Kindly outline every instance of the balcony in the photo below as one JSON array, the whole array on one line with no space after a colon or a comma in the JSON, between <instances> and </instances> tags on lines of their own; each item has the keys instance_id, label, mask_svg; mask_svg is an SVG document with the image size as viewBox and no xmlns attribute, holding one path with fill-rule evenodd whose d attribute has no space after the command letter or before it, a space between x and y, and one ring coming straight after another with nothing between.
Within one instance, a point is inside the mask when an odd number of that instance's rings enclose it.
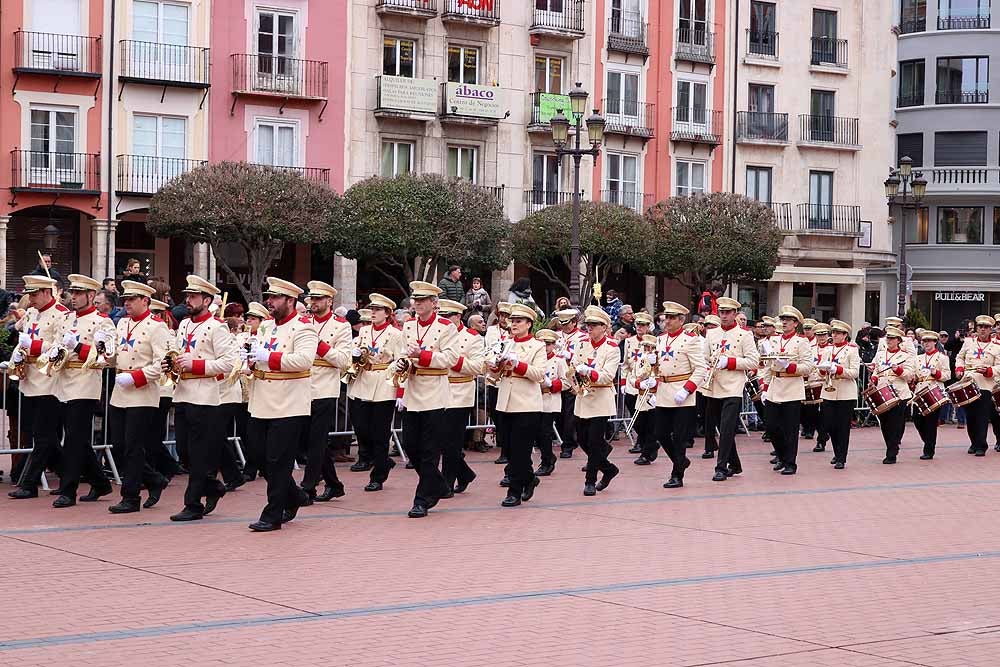
<instances>
[{"instance_id":1,"label":"balcony","mask_svg":"<svg viewBox=\"0 0 1000 667\"><path fill-rule=\"evenodd\" d=\"M530 101L531 105L530 120L527 128L528 132L550 132L550 120L560 109L568 116L571 110L570 99L567 95L540 92L530 93Z\"/></svg>"},{"instance_id":2,"label":"balcony","mask_svg":"<svg viewBox=\"0 0 1000 667\"><path fill-rule=\"evenodd\" d=\"M38 151L12 150L12 184L11 188L12 192L69 193L100 195L100 158L99 154L46 152Z\"/></svg>"},{"instance_id":3,"label":"balcony","mask_svg":"<svg viewBox=\"0 0 1000 667\"><path fill-rule=\"evenodd\" d=\"M118 79L123 82L140 83L187 88L206 89L210 87L209 72L209 48L146 42L130 40L121 40L120 46L121 72Z\"/></svg>"},{"instance_id":4,"label":"balcony","mask_svg":"<svg viewBox=\"0 0 1000 667\"><path fill-rule=\"evenodd\" d=\"M711 66L715 65L714 42L714 33L699 29L679 28L676 33L675 60L707 64Z\"/></svg>"},{"instance_id":5,"label":"balcony","mask_svg":"<svg viewBox=\"0 0 1000 667\"><path fill-rule=\"evenodd\" d=\"M700 144L705 144L713 147L720 144L723 127L722 112L695 107L673 107L672 116L671 140Z\"/></svg>"},{"instance_id":6,"label":"balcony","mask_svg":"<svg viewBox=\"0 0 1000 667\"><path fill-rule=\"evenodd\" d=\"M642 214L655 203L653 193L643 193L629 190L613 189L613 190L601 190L601 201L603 202L621 205L631 209L637 213Z\"/></svg>"},{"instance_id":7,"label":"balcony","mask_svg":"<svg viewBox=\"0 0 1000 667\"><path fill-rule=\"evenodd\" d=\"M859 118L848 118L825 115L800 115L800 131L799 146L855 151L860 150L859 135Z\"/></svg>"},{"instance_id":8,"label":"balcony","mask_svg":"<svg viewBox=\"0 0 1000 667\"><path fill-rule=\"evenodd\" d=\"M903 108L915 106L920 106L924 104L924 98L923 89L916 91L900 92L897 98L897 108Z\"/></svg>"},{"instance_id":9,"label":"balcony","mask_svg":"<svg viewBox=\"0 0 1000 667\"><path fill-rule=\"evenodd\" d=\"M746 29L747 41L747 58L753 60L778 61L779 34L775 32Z\"/></svg>"},{"instance_id":10,"label":"balcony","mask_svg":"<svg viewBox=\"0 0 1000 667\"><path fill-rule=\"evenodd\" d=\"M781 231L790 231L793 227L793 223L792 212L790 203L760 202L772 210L775 220L775 224Z\"/></svg>"},{"instance_id":11,"label":"balcony","mask_svg":"<svg viewBox=\"0 0 1000 667\"><path fill-rule=\"evenodd\" d=\"M441 97L441 122L480 126L496 126L508 113L502 91L499 87L449 82L440 83Z\"/></svg>"},{"instance_id":12,"label":"balcony","mask_svg":"<svg viewBox=\"0 0 1000 667\"><path fill-rule=\"evenodd\" d=\"M617 98L605 98L602 102L605 121L605 134L611 134L633 136L648 139L654 136L655 104L641 103L633 100Z\"/></svg>"},{"instance_id":13,"label":"balcony","mask_svg":"<svg viewBox=\"0 0 1000 667\"><path fill-rule=\"evenodd\" d=\"M427 19L436 16L437 12L437 8L435 0L377 0L375 8L377 14L389 14L409 16L420 19Z\"/></svg>"},{"instance_id":14,"label":"balcony","mask_svg":"<svg viewBox=\"0 0 1000 667\"><path fill-rule=\"evenodd\" d=\"M376 106L374 113L376 117L406 119L426 122L436 118L438 110L438 83L431 79L422 79L385 75L380 75L376 77L377 93Z\"/></svg>"},{"instance_id":15,"label":"balcony","mask_svg":"<svg viewBox=\"0 0 1000 667\"><path fill-rule=\"evenodd\" d=\"M974 90L937 90L935 96L935 104L985 104L989 102L989 92L987 84L979 83Z\"/></svg>"},{"instance_id":16,"label":"balcony","mask_svg":"<svg viewBox=\"0 0 1000 667\"><path fill-rule=\"evenodd\" d=\"M499 25L501 21L500 14L500 0L444 0L444 8L441 16L442 21L489 28Z\"/></svg>"},{"instance_id":17,"label":"balcony","mask_svg":"<svg viewBox=\"0 0 1000 667\"><path fill-rule=\"evenodd\" d=\"M117 168L118 172L116 192L117 196L152 196L164 185L173 179L197 167L205 165L207 161L185 159L135 155L117 155Z\"/></svg>"},{"instance_id":18,"label":"balcony","mask_svg":"<svg viewBox=\"0 0 1000 667\"><path fill-rule=\"evenodd\" d=\"M738 143L764 144L785 145L788 141L788 113L777 113L745 111L737 113L736 135Z\"/></svg>"},{"instance_id":19,"label":"balcony","mask_svg":"<svg viewBox=\"0 0 1000 667\"><path fill-rule=\"evenodd\" d=\"M647 39L647 23L639 18L627 18L618 14L609 19L608 40L607 47L609 51L615 51L620 53L641 55L645 60L649 54Z\"/></svg>"},{"instance_id":20,"label":"balcony","mask_svg":"<svg viewBox=\"0 0 1000 667\"><path fill-rule=\"evenodd\" d=\"M901 21L897 29L898 33L902 35L924 32L926 31L926 17L922 16Z\"/></svg>"},{"instance_id":21,"label":"balcony","mask_svg":"<svg viewBox=\"0 0 1000 667\"><path fill-rule=\"evenodd\" d=\"M529 190L524 192L525 214L528 215L537 212L549 206L571 203L573 195L572 192L568 192L541 190ZM581 190L581 199L583 199L583 193Z\"/></svg>"},{"instance_id":22,"label":"balcony","mask_svg":"<svg viewBox=\"0 0 1000 667\"><path fill-rule=\"evenodd\" d=\"M919 169L928 182L927 189L927 195L944 195L955 194L967 196L983 196L1000 194L1000 168L994 167L971 166L965 167L936 167Z\"/></svg>"},{"instance_id":23,"label":"balcony","mask_svg":"<svg viewBox=\"0 0 1000 667\"><path fill-rule=\"evenodd\" d=\"M306 180L319 184L330 185L330 168L269 165L258 163L250 163L254 166L266 171L270 170L297 174Z\"/></svg>"},{"instance_id":24,"label":"balcony","mask_svg":"<svg viewBox=\"0 0 1000 667\"><path fill-rule=\"evenodd\" d=\"M491 194L497 201L502 208L504 205L504 201L505 185L493 186L487 186L477 185L478 188Z\"/></svg>"},{"instance_id":25,"label":"balcony","mask_svg":"<svg viewBox=\"0 0 1000 667\"><path fill-rule=\"evenodd\" d=\"M813 36L811 40L811 65L817 67L847 69L848 65L848 41L829 37L819 37Z\"/></svg>"},{"instance_id":26,"label":"balcony","mask_svg":"<svg viewBox=\"0 0 1000 667\"><path fill-rule=\"evenodd\" d=\"M960 30L989 29L991 26L990 16L987 9L987 13L983 15L964 16L952 15L939 15L937 22L937 29L942 31L947 30Z\"/></svg>"},{"instance_id":27,"label":"balcony","mask_svg":"<svg viewBox=\"0 0 1000 667\"><path fill-rule=\"evenodd\" d=\"M787 228L782 231L798 234L809 234L839 236L861 236L861 219L860 206L846 205L833 205L804 203L798 205L798 218Z\"/></svg>"},{"instance_id":28,"label":"balcony","mask_svg":"<svg viewBox=\"0 0 1000 667\"><path fill-rule=\"evenodd\" d=\"M323 61L306 60L266 54L232 54L233 77L234 95L254 95L275 97L287 99L320 100L327 100L329 80L327 62Z\"/></svg>"},{"instance_id":29,"label":"balcony","mask_svg":"<svg viewBox=\"0 0 1000 667\"><path fill-rule=\"evenodd\" d=\"M85 36L19 31L14 32L15 62L13 69L16 75L27 74L39 74L94 79L101 79L102 65L101 38Z\"/></svg>"},{"instance_id":30,"label":"balcony","mask_svg":"<svg viewBox=\"0 0 1000 667\"><path fill-rule=\"evenodd\" d=\"M529 34L536 35L546 35L559 38L578 39L584 37L584 7L583 0L536 0L529 29ZM542 5L547 8L538 8Z\"/></svg>"}]
</instances>

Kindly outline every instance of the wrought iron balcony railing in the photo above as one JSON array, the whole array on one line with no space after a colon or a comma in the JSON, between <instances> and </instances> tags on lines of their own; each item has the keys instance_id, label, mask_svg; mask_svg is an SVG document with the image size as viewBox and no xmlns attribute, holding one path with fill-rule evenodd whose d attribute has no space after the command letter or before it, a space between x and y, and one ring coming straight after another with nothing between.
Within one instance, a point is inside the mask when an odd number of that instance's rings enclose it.
<instances>
[{"instance_id":1,"label":"wrought iron balcony railing","mask_svg":"<svg viewBox=\"0 0 1000 667\"><path fill-rule=\"evenodd\" d=\"M850 205L835 205L804 203L798 205L798 213L797 224L789 231L804 233L818 233L832 235L859 236L861 232L861 221L860 206Z\"/></svg>"},{"instance_id":2,"label":"wrought iron balcony railing","mask_svg":"<svg viewBox=\"0 0 1000 667\"><path fill-rule=\"evenodd\" d=\"M721 143L723 124L722 112L698 107L673 107L672 114L671 140L716 145Z\"/></svg>"},{"instance_id":3,"label":"wrought iron balcony railing","mask_svg":"<svg viewBox=\"0 0 1000 667\"><path fill-rule=\"evenodd\" d=\"M398 13L427 18L437 14L437 5L435 0L377 0L375 8L377 13Z\"/></svg>"},{"instance_id":4,"label":"wrought iron balcony railing","mask_svg":"<svg viewBox=\"0 0 1000 667\"><path fill-rule=\"evenodd\" d=\"M573 196L572 192L541 190L529 190L524 193L525 214L531 214L549 206L570 203ZM583 192L581 192L581 199L583 199Z\"/></svg>"},{"instance_id":5,"label":"wrought iron balcony railing","mask_svg":"<svg viewBox=\"0 0 1000 667\"><path fill-rule=\"evenodd\" d=\"M701 29L681 28L676 31L675 59L680 60L714 65L715 61L714 44L714 33Z\"/></svg>"},{"instance_id":6,"label":"wrought iron balcony railing","mask_svg":"<svg viewBox=\"0 0 1000 667\"><path fill-rule=\"evenodd\" d=\"M971 90L937 90L935 97L936 104L986 104L989 100L989 93L988 86L984 83L979 83L975 89Z\"/></svg>"},{"instance_id":7,"label":"wrought iron balcony railing","mask_svg":"<svg viewBox=\"0 0 1000 667\"><path fill-rule=\"evenodd\" d=\"M19 30L14 33L14 44L15 54L14 69L15 73L31 73L90 78L100 78L102 70L102 55L101 38L85 36L23 31Z\"/></svg>"},{"instance_id":8,"label":"wrought iron balcony railing","mask_svg":"<svg viewBox=\"0 0 1000 667\"><path fill-rule=\"evenodd\" d=\"M100 158L99 154L12 150L12 191L66 192L78 192L88 194L100 194Z\"/></svg>"},{"instance_id":9,"label":"wrought iron balcony railing","mask_svg":"<svg viewBox=\"0 0 1000 667\"><path fill-rule=\"evenodd\" d=\"M533 10L531 25L528 32L560 33L569 37L582 37L584 33L584 7L583 0L552 0L547 3L547 9L540 9L537 4Z\"/></svg>"},{"instance_id":10,"label":"wrought iron balcony railing","mask_svg":"<svg viewBox=\"0 0 1000 667\"><path fill-rule=\"evenodd\" d=\"M654 204L654 195L650 193L637 192L633 190L617 189L601 190L601 201L621 205L627 207L641 214L647 209Z\"/></svg>"},{"instance_id":11,"label":"wrought iron balcony railing","mask_svg":"<svg viewBox=\"0 0 1000 667\"><path fill-rule=\"evenodd\" d=\"M262 169L296 173L305 179L317 183L330 184L330 168L305 167L269 165L258 163L252 163L253 165Z\"/></svg>"},{"instance_id":12,"label":"wrought iron balcony railing","mask_svg":"<svg viewBox=\"0 0 1000 667\"><path fill-rule=\"evenodd\" d=\"M324 61L306 60L266 54L233 54L231 58L233 67L234 92L311 99L327 99L329 82L328 63Z\"/></svg>"},{"instance_id":13,"label":"wrought iron balcony railing","mask_svg":"<svg viewBox=\"0 0 1000 667\"><path fill-rule=\"evenodd\" d=\"M985 14L979 14L971 16L943 15L938 16L937 26L938 30L957 30L986 29L990 28L991 24L990 16L987 9Z\"/></svg>"},{"instance_id":14,"label":"wrought iron balcony railing","mask_svg":"<svg viewBox=\"0 0 1000 667\"><path fill-rule=\"evenodd\" d=\"M443 21L489 25L499 25L501 21L500 8L500 0L444 0L444 6L441 16Z\"/></svg>"},{"instance_id":15,"label":"wrought iron balcony railing","mask_svg":"<svg viewBox=\"0 0 1000 667\"><path fill-rule=\"evenodd\" d=\"M788 142L788 113L778 113L747 111L737 112L737 139L741 141Z\"/></svg>"},{"instance_id":16,"label":"wrought iron balcony railing","mask_svg":"<svg viewBox=\"0 0 1000 667\"><path fill-rule=\"evenodd\" d=\"M800 115L800 140L805 142L830 144L835 146L854 147L859 145L859 119L822 115Z\"/></svg>"},{"instance_id":17,"label":"wrought iron balcony railing","mask_svg":"<svg viewBox=\"0 0 1000 667\"><path fill-rule=\"evenodd\" d=\"M209 69L209 48L186 46L130 40L121 40L120 45L121 72L119 78L125 81L155 83L182 87L205 88L210 86Z\"/></svg>"},{"instance_id":18,"label":"wrought iron balcony railing","mask_svg":"<svg viewBox=\"0 0 1000 667\"><path fill-rule=\"evenodd\" d=\"M609 20L608 41L607 46L609 50L625 53L632 53L647 56L649 52L647 40L647 23L640 18L629 18L618 14L612 16Z\"/></svg>"},{"instance_id":19,"label":"wrought iron balcony railing","mask_svg":"<svg viewBox=\"0 0 1000 667\"><path fill-rule=\"evenodd\" d=\"M605 122L605 133L633 135L646 138L652 137L654 133L655 111L656 105L618 97L602 99Z\"/></svg>"},{"instance_id":20,"label":"wrought iron balcony railing","mask_svg":"<svg viewBox=\"0 0 1000 667\"><path fill-rule=\"evenodd\" d=\"M828 37L814 37L811 38L811 64L816 65L843 68L848 68L848 41L844 39L839 39Z\"/></svg>"},{"instance_id":21,"label":"wrought iron balcony railing","mask_svg":"<svg viewBox=\"0 0 1000 667\"><path fill-rule=\"evenodd\" d=\"M772 59L776 60L778 58L779 34L776 32L747 29L747 54L754 57L766 59Z\"/></svg>"},{"instance_id":22,"label":"wrought iron balcony railing","mask_svg":"<svg viewBox=\"0 0 1000 667\"><path fill-rule=\"evenodd\" d=\"M152 196L164 185L179 176L207 163L203 160L136 155L117 155L117 182L116 193L120 196Z\"/></svg>"}]
</instances>

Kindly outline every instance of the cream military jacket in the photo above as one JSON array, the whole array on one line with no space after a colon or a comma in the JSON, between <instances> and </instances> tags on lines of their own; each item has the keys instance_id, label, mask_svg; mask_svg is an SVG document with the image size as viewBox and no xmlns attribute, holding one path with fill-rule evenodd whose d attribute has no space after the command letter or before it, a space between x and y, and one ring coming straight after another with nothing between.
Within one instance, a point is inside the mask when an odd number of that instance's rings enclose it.
<instances>
[{"instance_id":1,"label":"cream military jacket","mask_svg":"<svg viewBox=\"0 0 1000 667\"><path fill-rule=\"evenodd\" d=\"M857 400L858 396L857 379L860 372L860 357L857 345L851 342L847 342L839 346L831 343L819 349L818 362L832 361L836 366L833 373L833 392L823 390L822 399L832 401ZM827 376L826 372L821 372L820 377L825 383Z\"/></svg>"},{"instance_id":2,"label":"cream military jacket","mask_svg":"<svg viewBox=\"0 0 1000 667\"><path fill-rule=\"evenodd\" d=\"M387 321L382 326L368 325L361 328L355 343L358 348L367 348L372 355L372 366L370 370L362 370L348 386L348 397L355 399L372 402L395 401L397 391L387 379L387 370L395 359L405 355L405 337L401 329L394 327Z\"/></svg>"},{"instance_id":3,"label":"cream military jacket","mask_svg":"<svg viewBox=\"0 0 1000 667\"><path fill-rule=\"evenodd\" d=\"M956 357L956 377L966 374L971 374L981 391L990 391L995 383L994 377L1000 370L1000 346L991 341L983 342L979 341L977 337L966 337L962 347ZM986 367L984 373L975 372L974 369Z\"/></svg>"},{"instance_id":4,"label":"cream military jacket","mask_svg":"<svg viewBox=\"0 0 1000 667\"><path fill-rule=\"evenodd\" d=\"M814 335L812 338L806 337L806 338L809 343L812 354L813 365L813 369L806 381L811 382L818 381L820 378L820 373L817 366L820 361L820 345L818 340ZM826 345L830 345L829 341Z\"/></svg>"},{"instance_id":5,"label":"cream military jacket","mask_svg":"<svg viewBox=\"0 0 1000 667\"><path fill-rule=\"evenodd\" d=\"M900 347L896 352L890 352L887 348L876 353L873 362L874 366L872 380L879 388L890 384L894 387L900 399L909 400L912 396L908 383L915 378L916 370L915 356Z\"/></svg>"},{"instance_id":6,"label":"cream military jacket","mask_svg":"<svg viewBox=\"0 0 1000 667\"><path fill-rule=\"evenodd\" d=\"M565 359L553 353L552 355L546 355L545 371L542 384L543 406L543 413L561 412L562 408L561 394L565 387L564 380L567 376L567 365ZM543 381L547 378L552 386L546 387Z\"/></svg>"},{"instance_id":7,"label":"cream military jacket","mask_svg":"<svg viewBox=\"0 0 1000 667\"><path fill-rule=\"evenodd\" d=\"M637 395L639 391L636 386L637 374L642 366L641 361L641 355L644 354L639 336L632 336L624 340L624 350L623 367L620 380L621 386L624 386L624 393L628 395Z\"/></svg>"},{"instance_id":8,"label":"cream military jacket","mask_svg":"<svg viewBox=\"0 0 1000 667\"><path fill-rule=\"evenodd\" d=\"M174 335L173 350L192 356L192 367L190 371L183 372L175 386L173 400L174 404L187 404L209 406L220 405L219 379L227 377L239 358L233 337L225 323L213 317L208 311L199 316L183 320Z\"/></svg>"},{"instance_id":9,"label":"cream military jacket","mask_svg":"<svg viewBox=\"0 0 1000 667\"><path fill-rule=\"evenodd\" d=\"M312 371L311 382L314 399L339 398L341 389L341 372L351 364L351 356L353 332L350 324L345 319L334 316L332 311L323 318L310 317L318 337L318 343Z\"/></svg>"},{"instance_id":10,"label":"cream military jacket","mask_svg":"<svg viewBox=\"0 0 1000 667\"><path fill-rule=\"evenodd\" d=\"M515 338L514 351L520 360L515 364L509 361L503 363L498 386L497 411L508 413L541 413L543 409L543 397L541 384L544 380L546 365L545 344L529 334L522 338Z\"/></svg>"},{"instance_id":11,"label":"cream military jacket","mask_svg":"<svg viewBox=\"0 0 1000 667\"><path fill-rule=\"evenodd\" d=\"M585 342L589 340L589 335L585 332L575 328L569 332L559 332L559 341L557 344L557 350L561 349L575 355L576 350Z\"/></svg>"},{"instance_id":12,"label":"cream military jacket","mask_svg":"<svg viewBox=\"0 0 1000 667\"><path fill-rule=\"evenodd\" d=\"M448 407L455 408L467 408L475 406L476 394L476 377L483 373L485 360L485 350L483 336L459 324L455 341L454 348L458 358L454 366L450 367L448 376L451 399Z\"/></svg>"},{"instance_id":13,"label":"cream military jacket","mask_svg":"<svg viewBox=\"0 0 1000 667\"><path fill-rule=\"evenodd\" d=\"M62 402L84 399L96 400L101 398L102 388L102 369L112 364L117 350L115 325L111 319L91 306L81 311L67 313L58 332L55 340L61 345L65 334L70 333L76 336L77 344L76 348L67 350L68 358L62 370L55 375L55 394ZM94 352L98 363L90 369L84 370L82 366L94 348L94 334L98 331L104 332L108 341L103 355L97 355L96 348Z\"/></svg>"},{"instance_id":14,"label":"cream military jacket","mask_svg":"<svg viewBox=\"0 0 1000 667\"><path fill-rule=\"evenodd\" d=\"M658 359L656 374L658 381L656 389L656 407L662 408L693 407L696 401L696 391L704 381L706 372L703 350L703 339L696 334L686 332L682 329L675 333L665 332L658 336L657 355ZM682 404L677 405L674 400L674 395L682 388L688 391L689 395Z\"/></svg>"},{"instance_id":15,"label":"cream military jacket","mask_svg":"<svg viewBox=\"0 0 1000 667\"><path fill-rule=\"evenodd\" d=\"M398 356L405 357L408 344L418 345L421 351L419 357L411 359L410 374L400 394L404 399L406 409L413 412L446 409L451 403L448 369L455 365L459 356L455 350L455 342L457 335L457 328L448 319L434 315L429 320L421 322L417 319L407 321L403 326L404 346Z\"/></svg>"},{"instance_id":16,"label":"cream military jacket","mask_svg":"<svg viewBox=\"0 0 1000 667\"><path fill-rule=\"evenodd\" d=\"M502 341L509 337L509 332L498 325L495 324L488 327L485 333L485 347L487 350L494 346L498 342Z\"/></svg>"},{"instance_id":17,"label":"cream military jacket","mask_svg":"<svg viewBox=\"0 0 1000 667\"><path fill-rule=\"evenodd\" d=\"M779 403L804 400L804 379L810 375L813 369L813 356L807 340L795 333L788 336L780 336L778 341L771 349L771 354L785 355L790 357L790 365L783 371L774 361L763 369L763 379L767 388L765 397L768 402Z\"/></svg>"},{"instance_id":18,"label":"cream military jacket","mask_svg":"<svg viewBox=\"0 0 1000 667\"><path fill-rule=\"evenodd\" d=\"M128 408L133 407L158 407L160 398L159 381L161 374L161 364L167 351L169 338L171 333L163 321L148 311L137 318L123 317L117 325L118 346L116 364L118 373L130 373L134 381L134 386L113 386L110 403L114 407Z\"/></svg>"},{"instance_id":19,"label":"cream military jacket","mask_svg":"<svg viewBox=\"0 0 1000 667\"><path fill-rule=\"evenodd\" d=\"M912 340L908 337L904 337L900 343L900 349L915 357L917 353L917 350ZM887 346L886 338L884 336L879 339L876 350L876 354L883 352Z\"/></svg>"},{"instance_id":20,"label":"cream military jacket","mask_svg":"<svg viewBox=\"0 0 1000 667\"><path fill-rule=\"evenodd\" d=\"M63 319L69 310L53 299L49 304L40 309L29 308L16 325L17 332L28 334L31 338L31 343L28 351L26 376L19 381L20 392L25 396L40 396L55 395L55 378L46 375L34 366L39 356L47 352L53 344L58 343L57 334L61 328Z\"/></svg>"},{"instance_id":21,"label":"cream military jacket","mask_svg":"<svg viewBox=\"0 0 1000 667\"><path fill-rule=\"evenodd\" d=\"M702 391L704 396L712 398L721 398L742 397L747 378L747 372L756 370L759 365L759 355L756 342L752 332L734 324L731 328L725 329L721 326L707 331L704 343L706 366L706 374L711 373L711 364L713 359L725 358L728 362L725 368L716 370L711 384Z\"/></svg>"},{"instance_id":22,"label":"cream military jacket","mask_svg":"<svg viewBox=\"0 0 1000 667\"><path fill-rule=\"evenodd\" d=\"M576 393L574 413L576 417L585 419L605 416L610 417L615 415L617 389L615 384L620 358L620 351L616 342L606 336L595 343L588 337L576 347L572 359L568 365L567 374L571 382L575 384L576 365L585 364L590 367L589 375L591 383L591 389L587 395L581 390Z\"/></svg>"},{"instance_id":23,"label":"cream military jacket","mask_svg":"<svg viewBox=\"0 0 1000 667\"><path fill-rule=\"evenodd\" d=\"M272 322L263 334L258 332L262 347L270 352L268 362L254 362L253 367L253 379L249 403L250 416L261 419L274 419L295 416L310 416L312 403L311 372L318 345L318 338L311 319L293 312L281 321Z\"/></svg>"},{"instance_id":24,"label":"cream military jacket","mask_svg":"<svg viewBox=\"0 0 1000 667\"><path fill-rule=\"evenodd\" d=\"M950 363L947 354L935 350L929 354L925 353L917 356L917 390L929 385L943 390L945 382L951 379Z\"/></svg>"},{"instance_id":25,"label":"cream military jacket","mask_svg":"<svg viewBox=\"0 0 1000 667\"><path fill-rule=\"evenodd\" d=\"M233 377L232 372L218 381L220 404L235 404L244 402L242 385L249 381L242 371L247 367L243 355L251 338L250 331L240 331L235 334L231 334L233 338L233 345L237 354L234 366L239 366L240 370L234 382L230 383L228 378Z\"/></svg>"}]
</instances>

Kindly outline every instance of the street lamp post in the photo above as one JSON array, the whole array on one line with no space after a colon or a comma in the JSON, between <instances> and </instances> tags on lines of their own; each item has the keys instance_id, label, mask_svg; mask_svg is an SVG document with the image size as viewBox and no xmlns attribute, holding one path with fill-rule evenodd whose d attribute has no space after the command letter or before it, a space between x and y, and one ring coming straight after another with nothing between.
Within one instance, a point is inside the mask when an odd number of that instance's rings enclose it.
<instances>
[{"instance_id":1,"label":"street lamp post","mask_svg":"<svg viewBox=\"0 0 1000 667\"><path fill-rule=\"evenodd\" d=\"M580 277L579 273L580 255L580 168L582 157L587 154L597 158L604 135L605 119L595 110L586 120L590 148L581 147L583 116L586 110L588 94L583 88L581 82L577 82L569 94L575 131L574 146L567 149L570 121L560 108L550 122L557 157L572 156L574 165L572 202L572 214L570 248L570 256L569 297L573 306L579 308L583 304L577 303L580 299Z\"/></svg>"},{"instance_id":2,"label":"street lamp post","mask_svg":"<svg viewBox=\"0 0 1000 667\"><path fill-rule=\"evenodd\" d=\"M908 278L908 267L906 257L906 236L905 215L907 208L912 207L919 216L919 206L926 193L927 182L919 171L913 171L912 159L908 156L900 159L899 168L891 169L889 178L884 182L885 192L889 205L897 204L901 207L900 246L898 257L898 268L899 272L898 291L897 316L901 318L905 317L905 309Z\"/></svg>"}]
</instances>

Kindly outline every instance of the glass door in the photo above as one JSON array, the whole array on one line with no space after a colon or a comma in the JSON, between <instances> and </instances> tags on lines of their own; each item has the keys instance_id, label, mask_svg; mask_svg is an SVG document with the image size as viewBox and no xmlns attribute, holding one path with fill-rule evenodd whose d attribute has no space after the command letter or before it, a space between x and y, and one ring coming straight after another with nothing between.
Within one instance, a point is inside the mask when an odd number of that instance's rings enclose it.
<instances>
[{"instance_id":1,"label":"glass door","mask_svg":"<svg viewBox=\"0 0 1000 667\"><path fill-rule=\"evenodd\" d=\"M639 127L639 75L635 74L619 72L609 72L607 83L606 119L609 124L625 127Z\"/></svg>"},{"instance_id":2,"label":"glass door","mask_svg":"<svg viewBox=\"0 0 1000 667\"><path fill-rule=\"evenodd\" d=\"M561 167L559 158L555 154L535 153L533 157L532 176L532 203L539 206L559 203L561 180Z\"/></svg>"},{"instance_id":3,"label":"glass door","mask_svg":"<svg viewBox=\"0 0 1000 667\"><path fill-rule=\"evenodd\" d=\"M259 10L257 14L257 66L258 90L262 90L297 94L301 88L295 60L295 18L293 14L267 10Z\"/></svg>"},{"instance_id":4,"label":"glass door","mask_svg":"<svg viewBox=\"0 0 1000 667\"><path fill-rule=\"evenodd\" d=\"M65 182L79 183L84 180L83 162L78 166L75 151L76 111L67 110L32 108L30 114L30 181L35 184L59 185Z\"/></svg>"},{"instance_id":5,"label":"glass door","mask_svg":"<svg viewBox=\"0 0 1000 667\"><path fill-rule=\"evenodd\" d=\"M832 229L832 192L833 174L829 172L810 171L810 186L809 227L815 229Z\"/></svg>"},{"instance_id":6,"label":"glass door","mask_svg":"<svg viewBox=\"0 0 1000 667\"><path fill-rule=\"evenodd\" d=\"M677 95L677 111L674 126L677 131L693 134L706 134L710 132L708 125L707 100L707 84L682 80L678 82Z\"/></svg>"},{"instance_id":7,"label":"glass door","mask_svg":"<svg viewBox=\"0 0 1000 667\"><path fill-rule=\"evenodd\" d=\"M812 36L812 64L837 63L837 11L813 9Z\"/></svg>"}]
</instances>

